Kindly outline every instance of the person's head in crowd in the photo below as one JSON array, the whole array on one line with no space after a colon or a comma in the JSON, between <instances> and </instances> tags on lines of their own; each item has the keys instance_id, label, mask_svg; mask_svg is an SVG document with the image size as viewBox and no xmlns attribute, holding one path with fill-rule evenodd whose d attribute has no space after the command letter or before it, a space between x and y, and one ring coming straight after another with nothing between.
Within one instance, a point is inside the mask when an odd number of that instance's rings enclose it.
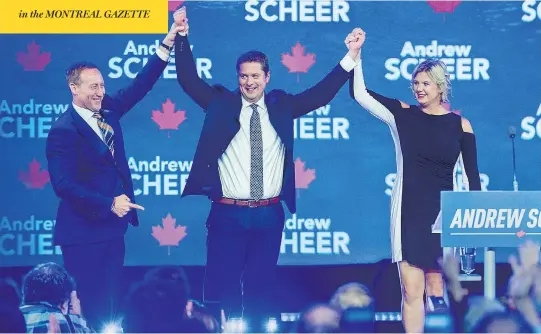
<instances>
[{"instance_id":1,"label":"person's head in crowd","mask_svg":"<svg viewBox=\"0 0 541 334\"><path fill-rule=\"evenodd\" d=\"M464 318L464 331L470 333L494 333L499 332L512 333L531 332L531 328L516 314L512 314L505 306L498 301L485 298L482 296L475 296L468 299L468 309Z\"/></svg>"},{"instance_id":2,"label":"person's head in crowd","mask_svg":"<svg viewBox=\"0 0 541 334\"><path fill-rule=\"evenodd\" d=\"M499 311L486 312L473 327L469 328L469 332L474 333L533 333L533 329L527 323L519 314Z\"/></svg>"},{"instance_id":3,"label":"person's head in crowd","mask_svg":"<svg viewBox=\"0 0 541 334\"><path fill-rule=\"evenodd\" d=\"M175 281L185 287L187 296L190 296L191 291L190 290L190 286L188 278L186 273L182 267L178 266L162 266L151 269L147 272L144 278L146 280L158 279Z\"/></svg>"},{"instance_id":4,"label":"person's head in crowd","mask_svg":"<svg viewBox=\"0 0 541 334\"><path fill-rule=\"evenodd\" d=\"M69 310L69 303L72 297L72 292L76 290L76 286L75 281L62 266L52 262L48 262L36 266L27 273L23 279L22 300L22 304L27 305L43 303L47 303L61 309L62 313L67 314Z\"/></svg>"},{"instance_id":5,"label":"person's head in crowd","mask_svg":"<svg viewBox=\"0 0 541 334\"><path fill-rule=\"evenodd\" d=\"M340 327L343 332L354 332L359 333L374 332L375 311L374 306L374 300L369 289L364 285L356 282L352 282L343 285L338 288L331 298L330 305L335 308L341 310L342 314L341 315Z\"/></svg>"},{"instance_id":6,"label":"person's head in crowd","mask_svg":"<svg viewBox=\"0 0 541 334\"><path fill-rule=\"evenodd\" d=\"M352 282L343 285L338 288L332 296L330 301L330 305L336 308L343 310L347 309L351 307L360 308L367 307L373 304L373 299L371 295L370 290L364 285L356 282Z\"/></svg>"},{"instance_id":7,"label":"person's head in crowd","mask_svg":"<svg viewBox=\"0 0 541 334\"><path fill-rule=\"evenodd\" d=\"M184 321L183 326L187 331L200 332L219 332L219 325L216 319L207 313L202 306L188 299L186 309L186 321ZM179 266L162 266L151 269L147 272L144 278L146 280L166 280L176 282L180 287L185 289L186 296L190 297L191 290L188 277L184 269Z\"/></svg>"},{"instance_id":8,"label":"person's head in crowd","mask_svg":"<svg viewBox=\"0 0 541 334\"><path fill-rule=\"evenodd\" d=\"M185 310L188 299L185 289L176 282L169 280L158 280L144 280L132 286L132 288L127 297L123 309L123 326L124 332L135 333L143 333L156 332L160 333L189 332L190 330L186 323Z\"/></svg>"},{"instance_id":9,"label":"person's head in crowd","mask_svg":"<svg viewBox=\"0 0 541 334\"><path fill-rule=\"evenodd\" d=\"M181 287L185 290L186 295L188 298L188 303L187 301L185 316L189 318L194 307L193 303L190 299L191 290L188 277L186 273L182 267L178 266L160 266L150 270L145 274L144 279L147 280L166 280L176 282Z\"/></svg>"},{"instance_id":10,"label":"person's head in crowd","mask_svg":"<svg viewBox=\"0 0 541 334\"><path fill-rule=\"evenodd\" d=\"M341 332L340 325L341 314L340 310L326 304L317 304L310 307L300 314L301 315L295 326L293 331L297 333L336 333Z\"/></svg>"}]
</instances>

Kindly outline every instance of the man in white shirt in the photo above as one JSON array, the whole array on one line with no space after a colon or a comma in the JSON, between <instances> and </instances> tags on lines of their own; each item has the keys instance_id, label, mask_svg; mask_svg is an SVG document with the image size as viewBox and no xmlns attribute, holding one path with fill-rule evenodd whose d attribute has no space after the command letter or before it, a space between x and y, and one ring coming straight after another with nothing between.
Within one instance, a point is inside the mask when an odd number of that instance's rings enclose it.
<instances>
[{"instance_id":1,"label":"man in white shirt","mask_svg":"<svg viewBox=\"0 0 541 334\"><path fill-rule=\"evenodd\" d=\"M269 316L278 316L273 299L275 270L279 255L285 216L281 201L285 202L290 212L295 213L295 181L293 155L293 123L295 119L330 102L350 77L360 46L355 43L351 34L346 40L349 52L324 79L311 88L299 94L289 94L281 90L264 91L270 79L270 70L266 55L258 51L249 51L237 59L238 90L231 91L220 85L212 87L198 76L187 36L189 31L184 6L174 14L175 24L184 28L175 39L175 61L178 81L183 90L207 113L189 177L182 196L193 195L207 195L213 202L207 222L207 259L204 290L205 303L220 302L228 318L244 317L249 323L250 331L264 331L263 325Z\"/></svg>"}]
</instances>

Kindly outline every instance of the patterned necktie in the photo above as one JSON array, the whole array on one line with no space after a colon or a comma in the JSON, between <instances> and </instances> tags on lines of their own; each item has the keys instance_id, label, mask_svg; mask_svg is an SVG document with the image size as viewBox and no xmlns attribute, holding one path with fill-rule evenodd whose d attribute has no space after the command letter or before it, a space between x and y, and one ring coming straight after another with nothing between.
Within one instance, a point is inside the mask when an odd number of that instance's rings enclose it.
<instances>
[{"instance_id":1,"label":"patterned necktie","mask_svg":"<svg viewBox=\"0 0 541 334\"><path fill-rule=\"evenodd\" d=\"M250 121L250 134L251 156L251 164L250 187L250 195L253 200L260 200L263 196L263 158L262 137L260 120L259 116L258 107L255 103L250 105L253 111Z\"/></svg>"},{"instance_id":2,"label":"patterned necktie","mask_svg":"<svg viewBox=\"0 0 541 334\"><path fill-rule=\"evenodd\" d=\"M114 155L114 140L113 142L114 131L112 128L105 120L102 116L100 112L94 112L93 117L97 119L97 124L100 129L103 136L103 139L105 143L108 147L111 152L112 155Z\"/></svg>"}]
</instances>

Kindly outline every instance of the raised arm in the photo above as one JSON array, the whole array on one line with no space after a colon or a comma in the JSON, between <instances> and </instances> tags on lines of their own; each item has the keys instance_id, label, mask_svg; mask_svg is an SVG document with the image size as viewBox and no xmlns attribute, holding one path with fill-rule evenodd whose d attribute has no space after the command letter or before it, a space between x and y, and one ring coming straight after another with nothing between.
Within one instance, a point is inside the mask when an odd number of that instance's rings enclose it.
<instances>
[{"instance_id":1,"label":"raised arm","mask_svg":"<svg viewBox=\"0 0 541 334\"><path fill-rule=\"evenodd\" d=\"M385 97L367 89L364 80L363 66L361 54L363 49L359 49L358 58L356 59L357 65L353 71L353 75L350 80L350 95L365 109L375 116L389 125L394 122L394 118L393 113L397 110L404 108L408 108L409 106L398 100Z\"/></svg>"},{"instance_id":2,"label":"raised arm","mask_svg":"<svg viewBox=\"0 0 541 334\"><path fill-rule=\"evenodd\" d=\"M212 99L214 94L214 89L201 78L199 77L194 59L188 39L189 26L187 22L186 13L186 8L183 7L174 13L175 24L181 28L175 39L175 63L177 76L177 80L184 92L200 106L203 110L207 109L208 105Z\"/></svg>"},{"instance_id":3,"label":"raised arm","mask_svg":"<svg viewBox=\"0 0 541 334\"><path fill-rule=\"evenodd\" d=\"M168 63L170 51L174 44L175 35L179 28L173 25L155 54L151 56L146 64L131 82L128 86L111 95L105 95L103 101L103 108L116 112L119 119L120 118L146 96L146 95L154 86L160 77Z\"/></svg>"},{"instance_id":4,"label":"raised arm","mask_svg":"<svg viewBox=\"0 0 541 334\"><path fill-rule=\"evenodd\" d=\"M355 60L358 56L359 51L364 41L364 32L359 28L356 29L346 37L345 43L348 48L348 52L340 62L320 81L312 87L298 94L290 95L294 110L293 116L296 118L304 115L316 109L329 103L336 95L340 89L347 81L351 76L351 72L356 65Z\"/></svg>"},{"instance_id":5,"label":"raised arm","mask_svg":"<svg viewBox=\"0 0 541 334\"><path fill-rule=\"evenodd\" d=\"M463 172L466 176L469 187L469 190L481 190L481 186L479 172L478 168L476 140L471 124L466 118L462 118L462 125L463 133L460 144L461 144L461 150L463 161Z\"/></svg>"},{"instance_id":6,"label":"raised arm","mask_svg":"<svg viewBox=\"0 0 541 334\"><path fill-rule=\"evenodd\" d=\"M336 95L342 86L346 83L350 76L350 72L355 65L354 61L351 56L346 55L333 69L320 81L315 85L308 89L298 94L290 95L292 103L294 107L294 118L300 117L316 109L329 103Z\"/></svg>"},{"instance_id":7,"label":"raised arm","mask_svg":"<svg viewBox=\"0 0 541 334\"><path fill-rule=\"evenodd\" d=\"M350 93L352 96L360 105L374 116L383 121L390 126L394 121L394 117L393 112L401 108L406 107L400 100L385 97L367 89L365 85L362 64L362 59L358 59L358 66L354 70L354 75L350 83Z\"/></svg>"}]
</instances>

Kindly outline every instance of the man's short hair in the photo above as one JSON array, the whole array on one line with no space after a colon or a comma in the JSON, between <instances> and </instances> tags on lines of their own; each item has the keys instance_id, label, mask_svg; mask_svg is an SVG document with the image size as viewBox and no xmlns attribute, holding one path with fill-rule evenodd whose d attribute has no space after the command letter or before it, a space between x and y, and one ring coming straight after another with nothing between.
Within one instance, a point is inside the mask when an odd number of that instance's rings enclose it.
<instances>
[{"instance_id":1,"label":"man's short hair","mask_svg":"<svg viewBox=\"0 0 541 334\"><path fill-rule=\"evenodd\" d=\"M190 296L190 286L188 277L186 273L182 267L178 266L161 266L152 269L145 274L144 279L148 281L149 280L167 280L177 282L180 286L184 288L187 296Z\"/></svg>"},{"instance_id":2,"label":"man's short hair","mask_svg":"<svg viewBox=\"0 0 541 334\"><path fill-rule=\"evenodd\" d=\"M257 62L261 64L261 67L266 76L267 75L269 71L269 65L267 56L263 53L259 51L253 50L240 55L237 61L236 67L237 73L240 71L240 66L244 63L253 62Z\"/></svg>"},{"instance_id":3,"label":"man's short hair","mask_svg":"<svg viewBox=\"0 0 541 334\"><path fill-rule=\"evenodd\" d=\"M160 280L153 279L149 280L144 280L132 286L131 290L125 300L123 311L123 327L126 332L139 333L154 332L163 333L182 332L185 325L184 320L184 314L188 299L185 290L176 282L172 280Z\"/></svg>"},{"instance_id":4,"label":"man's short hair","mask_svg":"<svg viewBox=\"0 0 541 334\"><path fill-rule=\"evenodd\" d=\"M76 288L75 281L62 266L52 262L39 264L28 272L23 279L22 303L26 305L44 302L48 303L54 306L59 306L71 299L71 294Z\"/></svg>"},{"instance_id":5,"label":"man's short hair","mask_svg":"<svg viewBox=\"0 0 541 334\"><path fill-rule=\"evenodd\" d=\"M73 64L67 69L66 74L66 79L69 85L70 84L72 83L78 85L81 83L80 76L81 72L86 69L98 69L97 65L93 63L85 61L81 61L83 62L78 62Z\"/></svg>"}]
</instances>

